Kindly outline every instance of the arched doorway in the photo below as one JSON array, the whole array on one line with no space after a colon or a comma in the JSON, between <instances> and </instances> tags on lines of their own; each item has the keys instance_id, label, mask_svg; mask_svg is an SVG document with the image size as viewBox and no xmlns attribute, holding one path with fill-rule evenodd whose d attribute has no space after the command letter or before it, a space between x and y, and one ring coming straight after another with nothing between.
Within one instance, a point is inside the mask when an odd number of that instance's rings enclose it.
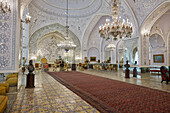
<instances>
[{"instance_id":1,"label":"arched doorway","mask_svg":"<svg viewBox=\"0 0 170 113\"><path fill-rule=\"evenodd\" d=\"M167 40L168 37L166 36L167 32L165 28L165 26L170 26L169 25L168 19L170 19L170 16L166 14L169 13L170 9L169 4L170 6L170 2L165 1L167 2L162 3L159 7L152 12L143 23L141 27L140 42L140 47L139 45L140 51L140 66L150 67L149 66L149 39L151 34L158 29L162 29L164 31L161 33L164 37L163 38ZM164 44L167 45L167 42ZM165 55L168 57L170 56L167 56L168 54ZM166 61L166 65L168 64ZM166 28L169 29L168 27ZM169 54L169 51L168 52Z\"/></svg>"}]
</instances>

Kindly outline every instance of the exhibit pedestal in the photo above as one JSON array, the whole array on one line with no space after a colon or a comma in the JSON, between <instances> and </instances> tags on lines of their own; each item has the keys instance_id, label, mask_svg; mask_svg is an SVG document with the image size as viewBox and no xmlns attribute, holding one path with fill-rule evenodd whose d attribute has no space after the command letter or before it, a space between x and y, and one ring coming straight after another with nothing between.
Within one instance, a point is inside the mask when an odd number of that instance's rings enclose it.
<instances>
[{"instance_id":1,"label":"exhibit pedestal","mask_svg":"<svg viewBox=\"0 0 170 113\"><path fill-rule=\"evenodd\" d=\"M125 72L125 78L130 78L129 73L130 75L130 70L128 69L126 69Z\"/></svg>"},{"instance_id":2,"label":"exhibit pedestal","mask_svg":"<svg viewBox=\"0 0 170 113\"><path fill-rule=\"evenodd\" d=\"M72 71L76 71L76 64L72 64Z\"/></svg>"},{"instance_id":3,"label":"exhibit pedestal","mask_svg":"<svg viewBox=\"0 0 170 113\"><path fill-rule=\"evenodd\" d=\"M133 72L133 77L137 77L137 71L136 67L134 67Z\"/></svg>"},{"instance_id":4,"label":"exhibit pedestal","mask_svg":"<svg viewBox=\"0 0 170 113\"><path fill-rule=\"evenodd\" d=\"M27 75L26 88L34 88L35 87L34 84L34 75L36 74L29 74Z\"/></svg>"}]
</instances>

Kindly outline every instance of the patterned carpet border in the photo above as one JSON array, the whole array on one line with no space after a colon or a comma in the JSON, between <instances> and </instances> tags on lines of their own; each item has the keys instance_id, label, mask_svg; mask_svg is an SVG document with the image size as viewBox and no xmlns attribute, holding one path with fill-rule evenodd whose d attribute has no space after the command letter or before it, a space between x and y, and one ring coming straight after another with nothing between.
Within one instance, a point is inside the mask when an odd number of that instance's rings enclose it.
<instances>
[{"instance_id":1,"label":"patterned carpet border","mask_svg":"<svg viewBox=\"0 0 170 113\"><path fill-rule=\"evenodd\" d=\"M96 76L79 72L48 72L49 76L50 74L54 79L58 81L65 86L81 97L98 110L103 113L109 113L128 112L132 113L141 112L158 112L158 111L163 113L170 112L170 111L168 108L170 100L170 96L168 92L165 92L158 90L136 85L123 82L106 78ZM102 97L96 96L97 93L86 92L89 90L80 88L78 87L82 87L80 83L79 86L75 86L77 85L77 84L73 82L73 83L68 82L68 78L66 81L64 77L68 76L76 77L76 74L91 76L93 76L92 78L100 79L104 81L109 82L107 83L113 82L120 84L123 84L123 87L121 86L122 87L117 86L116 91L107 92L106 87L108 84L103 84L104 88L102 91L97 90L99 93L106 94ZM110 94L113 95L117 96L117 93L123 95L118 95L119 98L117 99L108 98L107 96L108 94L111 98ZM134 99L133 98L137 98L140 97L141 95L141 98L142 102L138 102ZM134 92L133 92L130 91L135 89L134 88L138 91L139 89L140 93L139 94ZM153 105L149 107L146 105L142 103L143 102L145 102L146 100L146 104L149 104ZM156 92L160 95L152 94L150 97L148 94ZM123 88L130 85L131 86L128 90ZM156 107L154 107L155 102L151 102L154 101L156 102L156 106L159 107L159 111ZM144 92L141 93L140 89L145 89ZM157 104L158 104L157 100L152 100L153 99L152 98L156 99L160 102L158 106ZM142 95L143 93L146 94L143 99ZM136 97L134 97L134 94L133 93L137 94ZM135 101L138 104L134 106ZM162 102L161 99L160 101L161 97L163 97ZM141 110L136 108L140 108L141 106ZM134 87L131 89L132 85ZM139 104L143 104L144 105L138 105ZM157 98L160 96L160 99ZM147 99L150 99L151 101L150 101ZM115 102L115 100L117 101L119 102ZM132 102L130 101L128 100L132 100ZM110 103L107 101L111 101ZM121 105L118 104L121 103ZM162 104L161 108L160 106ZM91 88L90 86L89 89ZM113 90L115 89L110 89ZM126 93L127 90L127 95ZM124 92L123 94L121 93ZM106 102L105 100L106 98Z\"/></svg>"}]
</instances>

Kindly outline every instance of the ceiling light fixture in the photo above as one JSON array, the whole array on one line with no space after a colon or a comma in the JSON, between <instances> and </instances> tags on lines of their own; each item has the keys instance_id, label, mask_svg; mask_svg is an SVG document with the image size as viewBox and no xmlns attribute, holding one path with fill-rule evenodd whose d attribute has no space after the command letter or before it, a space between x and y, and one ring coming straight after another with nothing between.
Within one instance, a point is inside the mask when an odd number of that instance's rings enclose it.
<instances>
[{"instance_id":1,"label":"ceiling light fixture","mask_svg":"<svg viewBox=\"0 0 170 113\"><path fill-rule=\"evenodd\" d=\"M118 36L121 40L123 36L127 37L131 37L132 31L132 25L133 27L132 22L131 24L127 18L127 20L126 22L124 18L122 22L122 20L121 16L118 16L118 12L119 12L118 8L119 4L120 6L121 4L120 0L113 0L115 1L111 0L113 1L112 12L112 22L110 19L106 19L106 21L105 25L103 25L99 26L99 32L101 37L107 40L111 38L109 37L112 36L113 38L113 40L117 40L118 38Z\"/></svg>"},{"instance_id":2,"label":"ceiling light fixture","mask_svg":"<svg viewBox=\"0 0 170 113\"><path fill-rule=\"evenodd\" d=\"M30 23L31 21L31 17L28 12L26 15L25 21L21 19L21 22Z\"/></svg>"},{"instance_id":3,"label":"ceiling light fixture","mask_svg":"<svg viewBox=\"0 0 170 113\"><path fill-rule=\"evenodd\" d=\"M0 6L1 10L3 13L10 12L11 12L10 4L9 4L7 0L6 1L4 0L0 0Z\"/></svg>"},{"instance_id":4,"label":"ceiling light fixture","mask_svg":"<svg viewBox=\"0 0 170 113\"><path fill-rule=\"evenodd\" d=\"M70 39L70 37L68 35L69 30L68 21L68 0L67 0L67 4L66 15L66 34L65 39Z\"/></svg>"}]
</instances>

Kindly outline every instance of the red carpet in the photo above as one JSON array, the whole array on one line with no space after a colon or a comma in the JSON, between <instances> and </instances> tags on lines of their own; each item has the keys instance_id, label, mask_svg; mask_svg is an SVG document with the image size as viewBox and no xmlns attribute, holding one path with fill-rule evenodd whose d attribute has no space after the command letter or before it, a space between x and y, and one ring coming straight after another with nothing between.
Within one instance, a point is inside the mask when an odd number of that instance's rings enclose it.
<instances>
[{"instance_id":1,"label":"red carpet","mask_svg":"<svg viewBox=\"0 0 170 113\"><path fill-rule=\"evenodd\" d=\"M61 83L74 92L80 96L94 107L98 109L100 112L113 113L121 112L130 113L170 113L170 93L152 89L127 83L100 77L79 72L48 72L52 77Z\"/></svg>"}]
</instances>

